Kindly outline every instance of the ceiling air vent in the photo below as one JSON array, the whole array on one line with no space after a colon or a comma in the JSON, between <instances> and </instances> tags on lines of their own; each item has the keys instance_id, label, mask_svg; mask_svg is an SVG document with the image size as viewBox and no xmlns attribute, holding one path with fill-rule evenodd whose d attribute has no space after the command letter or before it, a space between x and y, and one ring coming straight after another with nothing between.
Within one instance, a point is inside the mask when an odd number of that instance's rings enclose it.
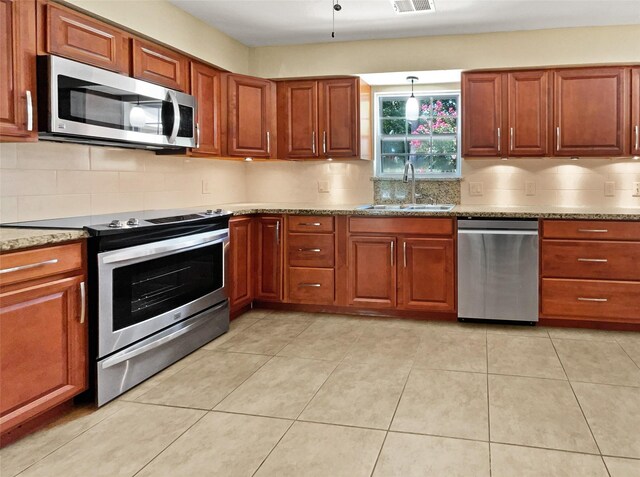
<instances>
[{"instance_id":1,"label":"ceiling air vent","mask_svg":"<svg viewBox=\"0 0 640 477\"><path fill-rule=\"evenodd\" d=\"M390 0L394 9L395 13L400 14L428 12L435 10L434 0Z\"/></svg>"}]
</instances>

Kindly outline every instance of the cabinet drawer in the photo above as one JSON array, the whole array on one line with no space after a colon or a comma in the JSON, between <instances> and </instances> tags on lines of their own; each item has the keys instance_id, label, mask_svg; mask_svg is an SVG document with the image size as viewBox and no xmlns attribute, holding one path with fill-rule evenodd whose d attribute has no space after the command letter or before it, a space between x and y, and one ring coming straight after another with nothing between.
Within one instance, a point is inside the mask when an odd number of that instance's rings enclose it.
<instances>
[{"instance_id":1,"label":"cabinet drawer","mask_svg":"<svg viewBox=\"0 0 640 477\"><path fill-rule=\"evenodd\" d=\"M453 219L449 218L415 218L397 217L389 218L351 217L349 223L349 229L351 233L373 233L396 234L407 235L411 234L430 235L435 235L439 236L444 235L449 236L453 234Z\"/></svg>"},{"instance_id":2,"label":"cabinet drawer","mask_svg":"<svg viewBox=\"0 0 640 477\"><path fill-rule=\"evenodd\" d=\"M288 223L288 230L291 232L309 232L313 233L324 232L333 232L334 228L334 220L333 216L302 216L290 215Z\"/></svg>"},{"instance_id":3,"label":"cabinet drawer","mask_svg":"<svg viewBox=\"0 0 640 477\"><path fill-rule=\"evenodd\" d=\"M331 305L334 301L334 269L302 268L289 268L289 301L295 303L322 304Z\"/></svg>"},{"instance_id":4,"label":"cabinet drawer","mask_svg":"<svg viewBox=\"0 0 640 477\"><path fill-rule=\"evenodd\" d=\"M640 322L640 282L552 279L543 279L541 294L541 312L544 317L557 317L580 318L598 321L613 321Z\"/></svg>"},{"instance_id":5,"label":"cabinet drawer","mask_svg":"<svg viewBox=\"0 0 640 477\"><path fill-rule=\"evenodd\" d=\"M296 267L325 267L329 268L334 266L334 234L289 234L288 239L288 254L289 266Z\"/></svg>"},{"instance_id":6,"label":"cabinet drawer","mask_svg":"<svg viewBox=\"0 0 640 477\"><path fill-rule=\"evenodd\" d=\"M187 57L173 51L152 43L137 39L133 39L133 70L132 75L136 78L149 81L169 88L186 91L188 83L188 75L189 61Z\"/></svg>"},{"instance_id":7,"label":"cabinet drawer","mask_svg":"<svg viewBox=\"0 0 640 477\"><path fill-rule=\"evenodd\" d=\"M640 242L579 241L556 241L544 240L542 247L542 275L546 277L600 279L640 280Z\"/></svg>"},{"instance_id":8,"label":"cabinet drawer","mask_svg":"<svg viewBox=\"0 0 640 477\"><path fill-rule=\"evenodd\" d=\"M35 279L82 268L82 247L80 243L49 247L5 254L0 257L0 284L6 285L32 279Z\"/></svg>"},{"instance_id":9,"label":"cabinet drawer","mask_svg":"<svg viewBox=\"0 0 640 477\"><path fill-rule=\"evenodd\" d=\"M47 43L47 52L52 53L92 65L129 75L129 36L124 32L108 25L88 17L51 4L47 8L47 26L48 30Z\"/></svg>"},{"instance_id":10,"label":"cabinet drawer","mask_svg":"<svg viewBox=\"0 0 640 477\"><path fill-rule=\"evenodd\" d=\"M636 240L640 241L640 222L606 221L589 221L573 220L569 221L557 220L546 220L543 222L542 233L543 238L601 240Z\"/></svg>"}]
</instances>

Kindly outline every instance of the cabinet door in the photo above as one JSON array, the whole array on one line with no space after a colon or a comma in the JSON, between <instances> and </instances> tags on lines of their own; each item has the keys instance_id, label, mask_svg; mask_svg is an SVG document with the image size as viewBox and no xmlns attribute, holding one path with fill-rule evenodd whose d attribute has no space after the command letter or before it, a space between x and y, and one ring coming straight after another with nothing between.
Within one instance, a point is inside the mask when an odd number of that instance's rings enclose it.
<instances>
[{"instance_id":1,"label":"cabinet door","mask_svg":"<svg viewBox=\"0 0 640 477\"><path fill-rule=\"evenodd\" d=\"M496 157L501 155L503 150L502 139L502 73L469 73L462 76L462 153L464 157L485 156Z\"/></svg>"},{"instance_id":2,"label":"cabinet door","mask_svg":"<svg viewBox=\"0 0 640 477\"><path fill-rule=\"evenodd\" d=\"M229 156L254 157L270 157L276 146L276 138L274 128L276 121L275 98L275 87L272 81L238 75L229 75L227 87L228 111L228 152Z\"/></svg>"},{"instance_id":3,"label":"cabinet door","mask_svg":"<svg viewBox=\"0 0 640 477\"><path fill-rule=\"evenodd\" d=\"M317 142L318 126L318 81L285 81L277 84L278 102L279 158L318 158Z\"/></svg>"},{"instance_id":4,"label":"cabinet door","mask_svg":"<svg viewBox=\"0 0 640 477\"><path fill-rule=\"evenodd\" d=\"M257 270L258 274L256 288L255 298L264 300L275 301L280 301L282 298L282 251L283 221L281 217L260 217L257 222L258 260Z\"/></svg>"},{"instance_id":5,"label":"cabinet door","mask_svg":"<svg viewBox=\"0 0 640 477\"><path fill-rule=\"evenodd\" d=\"M349 305L367 308L394 308L396 304L396 238L391 236L385 237L350 236L349 240L348 259L349 278L348 283Z\"/></svg>"},{"instance_id":6,"label":"cabinet door","mask_svg":"<svg viewBox=\"0 0 640 477\"><path fill-rule=\"evenodd\" d=\"M636 67L632 69L632 76L631 83L632 87L631 100L631 116L632 120L631 122L632 128L631 155L640 155L640 67Z\"/></svg>"},{"instance_id":7,"label":"cabinet door","mask_svg":"<svg viewBox=\"0 0 640 477\"><path fill-rule=\"evenodd\" d=\"M625 112L626 70L622 67L601 68L566 69L554 71L554 119L555 145L554 154L558 156L584 156L623 155L626 133L629 128Z\"/></svg>"},{"instance_id":8,"label":"cabinet door","mask_svg":"<svg viewBox=\"0 0 640 477\"><path fill-rule=\"evenodd\" d=\"M0 429L4 432L41 413L60 404L86 389L87 385L87 324L80 321L84 318L80 289L83 277L79 276L33 285L0 295L0 366L2 377L0 381Z\"/></svg>"},{"instance_id":9,"label":"cabinet door","mask_svg":"<svg viewBox=\"0 0 640 477\"><path fill-rule=\"evenodd\" d=\"M62 56L95 66L123 73L128 75L130 71L129 64L129 36L124 32L115 28L86 16L52 4L47 4L47 44L46 49L50 53Z\"/></svg>"},{"instance_id":10,"label":"cabinet door","mask_svg":"<svg viewBox=\"0 0 640 477\"><path fill-rule=\"evenodd\" d=\"M545 71L510 72L507 76L508 90L508 99L507 103L508 113L508 156L548 156L549 110L548 106L549 100L549 72Z\"/></svg>"},{"instance_id":11,"label":"cabinet door","mask_svg":"<svg viewBox=\"0 0 640 477\"><path fill-rule=\"evenodd\" d=\"M173 89L183 91L187 91L188 79L189 61L187 57L176 52L153 43L135 38L132 43L133 70L131 76L154 83Z\"/></svg>"},{"instance_id":12,"label":"cabinet door","mask_svg":"<svg viewBox=\"0 0 640 477\"><path fill-rule=\"evenodd\" d=\"M0 48L2 52L0 56L0 110L0 140L14 141L36 139L37 135L35 124L36 64L35 1L22 1L0 0Z\"/></svg>"},{"instance_id":13,"label":"cabinet door","mask_svg":"<svg viewBox=\"0 0 640 477\"><path fill-rule=\"evenodd\" d=\"M319 81L319 129L321 133L320 142L322 146L320 152L323 157L359 157L359 80L355 78L345 78Z\"/></svg>"},{"instance_id":14,"label":"cabinet door","mask_svg":"<svg viewBox=\"0 0 640 477\"><path fill-rule=\"evenodd\" d=\"M216 69L197 62L191 62L191 94L197 98L197 147L192 150L197 153L211 155L221 155L221 130L220 126L221 108L221 90L220 86L221 75L220 71Z\"/></svg>"},{"instance_id":15,"label":"cabinet door","mask_svg":"<svg viewBox=\"0 0 640 477\"><path fill-rule=\"evenodd\" d=\"M231 310L233 311L249 304L253 301L252 279L253 221L252 217L239 217L231 219L229 224L230 242L228 254L229 266L227 267L229 290L229 297Z\"/></svg>"},{"instance_id":16,"label":"cabinet door","mask_svg":"<svg viewBox=\"0 0 640 477\"><path fill-rule=\"evenodd\" d=\"M399 283L401 291L400 308L447 312L448 311L455 311L455 278L454 243L452 239L407 238L401 240L400 247L401 262L400 264Z\"/></svg>"}]
</instances>

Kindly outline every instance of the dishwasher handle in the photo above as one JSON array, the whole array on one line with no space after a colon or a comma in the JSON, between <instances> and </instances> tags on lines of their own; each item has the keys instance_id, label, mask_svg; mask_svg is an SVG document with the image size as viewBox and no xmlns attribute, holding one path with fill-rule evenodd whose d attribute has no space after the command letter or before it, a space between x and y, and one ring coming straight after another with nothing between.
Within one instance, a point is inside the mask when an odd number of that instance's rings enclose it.
<instances>
[{"instance_id":1,"label":"dishwasher handle","mask_svg":"<svg viewBox=\"0 0 640 477\"><path fill-rule=\"evenodd\" d=\"M505 230L483 229L458 229L458 234L473 235L522 235L537 236L539 231L535 230Z\"/></svg>"}]
</instances>

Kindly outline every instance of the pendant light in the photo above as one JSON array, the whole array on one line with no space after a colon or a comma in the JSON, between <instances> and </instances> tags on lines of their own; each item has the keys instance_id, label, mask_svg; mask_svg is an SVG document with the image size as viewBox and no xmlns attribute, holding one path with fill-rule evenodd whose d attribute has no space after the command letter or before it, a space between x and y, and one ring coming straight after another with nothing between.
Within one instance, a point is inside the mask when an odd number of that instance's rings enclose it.
<instances>
[{"instance_id":1,"label":"pendant light","mask_svg":"<svg viewBox=\"0 0 640 477\"><path fill-rule=\"evenodd\" d=\"M413 92L414 81L418 80L418 77L414 76L408 76L406 81L411 81L411 96L407 99L406 104L405 115L407 120L417 120L419 116L419 106L418 101Z\"/></svg>"}]
</instances>

